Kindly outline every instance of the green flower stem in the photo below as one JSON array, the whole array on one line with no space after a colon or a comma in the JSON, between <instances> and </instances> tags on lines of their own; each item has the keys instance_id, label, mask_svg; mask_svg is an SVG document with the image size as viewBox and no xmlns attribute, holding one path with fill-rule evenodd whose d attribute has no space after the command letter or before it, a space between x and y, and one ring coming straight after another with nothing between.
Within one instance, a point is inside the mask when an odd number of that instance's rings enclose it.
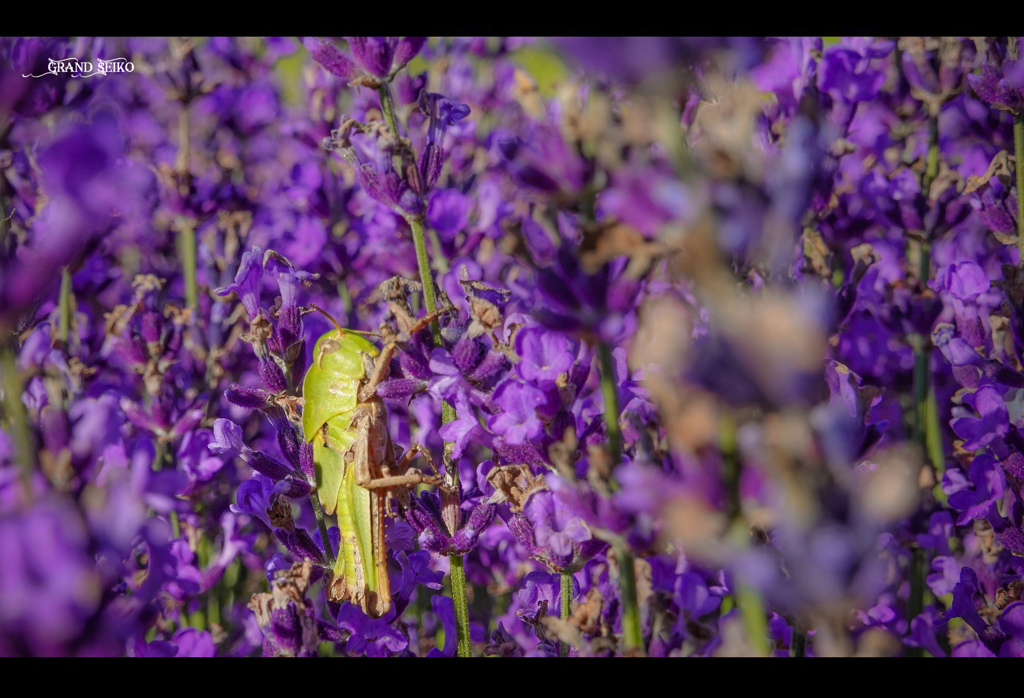
<instances>
[{"instance_id":1,"label":"green flower stem","mask_svg":"<svg viewBox=\"0 0 1024 698\"><path fill-rule=\"evenodd\" d=\"M560 575L561 579L560 596L561 600L560 609L560 618L564 621L568 621L571 615L573 574L564 570ZM560 642L560 656L564 657L568 655L570 648L570 644Z\"/></svg>"},{"instance_id":2,"label":"green flower stem","mask_svg":"<svg viewBox=\"0 0 1024 698\"><path fill-rule=\"evenodd\" d=\"M922 447L926 460L930 460L936 470L942 468L944 463L941 445L941 435L930 372L931 337L914 334L910 338L915 358L913 381L914 426L913 432L914 440ZM924 551L919 548L914 548L909 578L910 589L907 605L908 622L912 622L922 611L924 603ZM926 160L926 170L922 179L922 193L930 199L930 189L939 171L939 148L938 115L934 113L929 120L929 148ZM927 287L931 272L931 240L933 231L929 229L921 243L919 263L919 280L922 291ZM909 656L920 656L920 648L909 648Z\"/></svg>"},{"instance_id":3,"label":"green flower stem","mask_svg":"<svg viewBox=\"0 0 1024 698\"><path fill-rule=\"evenodd\" d=\"M430 269L430 262L426 247L425 237L422 222L411 217L407 219L412 231L417 259L418 268L423 288L423 296L427 313L431 313L437 310L437 296ZM446 402L442 403L442 423L446 424L457 419L457 414L454 408ZM431 324L431 330L435 346L443 348L443 341L441 336L439 323L435 320ZM450 475L456 485L458 484L458 474L456 469Z\"/></svg>"},{"instance_id":4,"label":"green flower stem","mask_svg":"<svg viewBox=\"0 0 1024 698\"><path fill-rule=\"evenodd\" d=\"M207 603L207 619L211 626L216 625L221 626L220 601L220 593L221 585L219 584L209 591Z\"/></svg>"},{"instance_id":5,"label":"green flower stem","mask_svg":"<svg viewBox=\"0 0 1024 698\"><path fill-rule=\"evenodd\" d=\"M913 400L915 417L913 435L914 440L924 448L927 446L926 439L926 426L927 398L929 386L929 353L928 348L929 340L920 335L915 334L910 337L911 344L914 350L915 364L913 378Z\"/></svg>"},{"instance_id":6,"label":"green flower stem","mask_svg":"<svg viewBox=\"0 0 1024 698\"><path fill-rule=\"evenodd\" d=\"M186 305L190 308L197 308L198 297L196 243L195 231L192 224L183 222L179 227L177 239L178 249L181 259L185 284Z\"/></svg>"},{"instance_id":7,"label":"green flower stem","mask_svg":"<svg viewBox=\"0 0 1024 698\"><path fill-rule=\"evenodd\" d=\"M397 115L392 97L387 83L383 83L378 89L382 108L382 112L387 126L396 139L401 136L398 126Z\"/></svg>"},{"instance_id":8,"label":"green flower stem","mask_svg":"<svg viewBox=\"0 0 1024 698\"><path fill-rule=\"evenodd\" d=\"M937 116L932 116L929 121L929 148L926 158L926 170L922 182L922 193L926 198L930 198L930 188L938 173L939 167L939 144L938 123Z\"/></svg>"},{"instance_id":9,"label":"green flower stem","mask_svg":"<svg viewBox=\"0 0 1024 698\"><path fill-rule=\"evenodd\" d=\"M608 451L613 469L620 464L622 450L621 433L618 421L619 411L617 391L615 381L614 365L611 347L606 343L602 342L597 346L601 375L601 389L605 407L604 418L608 441Z\"/></svg>"},{"instance_id":10,"label":"green flower stem","mask_svg":"<svg viewBox=\"0 0 1024 698\"><path fill-rule=\"evenodd\" d=\"M432 228L428 227L426 232L430 239L433 250L433 260L436 267L440 273L445 273L449 271L449 263L443 252L437 231Z\"/></svg>"},{"instance_id":11,"label":"green flower stem","mask_svg":"<svg viewBox=\"0 0 1024 698\"><path fill-rule=\"evenodd\" d=\"M945 457L943 448L935 389L933 384L929 384L925 405L925 430L926 452L936 470L936 476L941 479L945 469L944 462ZM943 505L945 497L943 492Z\"/></svg>"},{"instance_id":12,"label":"green flower stem","mask_svg":"<svg viewBox=\"0 0 1024 698\"><path fill-rule=\"evenodd\" d=\"M643 650L643 639L635 579L635 567L633 558L625 549L617 547L616 552L619 564L619 574L620 592L622 596L622 625L624 646L627 651ZM605 408L604 417L608 442L608 451L612 469L619 465L622 455L622 444L621 433L618 421L619 409L611 346L605 342L600 342L597 347L601 376L601 387ZM616 487L613 475L611 486Z\"/></svg>"},{"instance_id":13,"label":"green flower stem","mask_svg":"<svg viewBox=\"0 0 1024 698\"><path fill-rule=\"evenodd\" d=\"M471 657L471 640L469 630L469 621L468 602L466 594L466 581L463 558L459 555L449 555L450 573L452 585L452 595L456 621L457 643L457 652L459 657Z\"/></svg>"},{"instance_id":14,"label":"green flower stem","mask_svg":"<svg viewBox=\"0 0 1024 698\"><path fill-rule=\"evenodd\" d=\"M194 223L182 219L177 222L177 245L182 264L185 285L186 305L190 308L197 308L197 300L196 243ZM177 162L179 195L184 198L188 196L190 188L190 118L188 104L183 101L181 105L179 124L179 148Z\"/></svg>"},{"instance_id":15,"label":"green flower stem","mask_svg":"<svg viewBox=\"0 0 1024 698\"><path fill-rule=\"evenodd\" d=\"M458 657L471 657L471 642L469 630L469 617L463 556L449 555L452 589L452 597L456 619ZM430 269L430 264L422 222L410 216L407 220L412 231L419 272L423 289L424 303L428 314L437 310L437 299ZM461 491L457 464L446 462L445 467L447 486L455 491ZM457 419L457 414L453 406L443 401L442 406L442 425ZM431 330L435 346L444 347L439 324L436 320L431 323ZM390 103L390 94L384 85L381 89L382 103ZM445 446L447 462L448 442ZM389 108L393 116L393 104ZM389 110L386 106L385 117Z\"/></svg>"},{"instance_id":16,"label":"green flower stem","mask_svg":"<svg viewBox=\"0 0 1024 698\"><path fill-rule=\"evenodd\" d=\"M643 650L643 639L635 577L635 566L633 556L623 549L617 549L616 554L619 567L619 577L620 591L622 598L622 626L624 646L627 652Z\"/></svg>"},{"instance_id":17,"label":"green flower stem","mask_svg":"<svg viewBox=\"0 0 1024 698\"><path fill-rule=\"evenodd\" d=\"M739 484L741 466L736 444L736 423L730 414L724 413L719 424L719 449L723 463L723 478L725 482L727 497L727 509L726 514L730 523L736 521L740 516L742 512Z\"/></svg>"},{"instance_id":18,"label":"green flower stem","mask_svg":"<svg viewBox=\"0 0 1024 698\"><path fill-rule=\"evenodd\" d=\"M407 221L411 228L417 260L418 269L423 289L423 294L426 311L431 313L437 310L437 298L430 268L430 261L426 246L426 240L422 221L408 216ZM439 324L436 320L431 323L431 330L435 345L439 347L444 346L441 337Z\"/></svg>"},{"instance_id":19,"label":"green flower stem","mask_svg":"<svg viewBox=\"0 0 1024 698\"><path fill-rule=\"evenodd\" d=\"M940 436L934 392L930 384L930 356L931 342L930 338L915 334L909 338L914 351L915 361L913 380L914 423L913 438L922 448L927 459L931 460L935 468L940 468L943 462L940 441L937 456L934 449L934 443ZM910 578L910 589L907 608L908 612L908 621L912 621L923 609L924 575L916 575L912 564ZM921 251L923 273L926 267L929 252L927 243L923 243ZM923 551L915 548L914 555L923 557ZM907 651L913 656L916 649L912 648ZM927 276L922 275L922 284L926 283Z\"/></svg>"},{"instance_id":20,"label":"green flower stem","mask_svg":"<svg viewBox=\"0 0 1024 698\"><path fill-rule=\"evenodd\" d=\"M1014 129L1015 165L1018 209L1017 221L1018 225L1018 249L1020 253L1019 263L1024 263L1024 111L1015 115L1014 122Z\"/></svg>"},{"instance_id":21,"label":"green flower stem","mask_svg":"<svg viewBox=\"0 0 1024 698\"><path fill-rule=\"evenodd\" d=\"M62 271L62 277L59 301L59 314L58 339L67 347L70 327L72 284L72 278L69 268L65 267Z\"/></svg>"},{"instance_id":22,"label":"green flower stem","mask_svg":"<svg viewBox=\"0 0 1024 698\"><path fill-rule=\"evenodd\" d=\"M21 468L22 482L26 500L31 500L32 494L31 481L32 473L36 462L35 441L29 424L26 410L21 398L24 386L21 376L16 364L16 350L9 344L0 349L0 380L2 380L3 398L3 414L6 422L5 427L13 438L17 460Z\"/></svg>"},{"instance_id":23,"label":"green flower stem","mask_svg":"<svg viewBox=\"0 0 1024 698\"><path fill-rule=\"evenodd\" d=\"M794 626L793 631L792 642L790 650L790 657L805 657L806 651L807 633L802 628Z\"/></svg>"},{"instance_id":24,"label":"green flower stem","mask_svg":"<svg viewBox=\"0 0 1024 698\"><path fill-rule=\"evenodd\" d=\"M743 547L749 544L748 524L742 520L742 507L739 486L741 463L737 447L737 425L732 415L726 413L720 418L718 445L722 460L723 475L727 496L726 513L731 533ZM736 599L752 650L758 656L767 656L769 652L766 633L767 618L762 597L754 587L740 585L736 593ZM799 634L794 625L794 647ZM794 656L803 656L804 649L801 645L800 653ZM805 644L806 633L801 636Z\"/></svg>"},{"instance_id":25,"label":"green flower stem","mask_svg":"<svg viewBox=\"0 0 1024 698\"><path fill-rule=\"evenodd\" d=\"M329 564L333 567L336 561L335 555L329 535L322 508L319 501L318 493L314 492L310 497L310 500L316 519L320 537L324 547L325 555Z\"/></svg>"},{"instance_id":26,"label":"green flower stem","mask_svg":"<svg viewBox=\"0 0 1024 698\"><path fill-rule=\"evenodd\" d=\"M166 443L163 441L158 439L156 443L155 452L152 469L158 471L163 469L166 457Z\"/></svg>"},{"instance_id":27,"label":"green flower stem","mask_svg":"<svg viewBox=\"0 0 1024 698\"><path fill-rule=\"evenodd\" d=\"M740 586L736 591L737 602L752 651L759 656L769 656L769 646L767 636L767 621L762 597L757 590L748 586Z\"/></svg>"}]
</instances>

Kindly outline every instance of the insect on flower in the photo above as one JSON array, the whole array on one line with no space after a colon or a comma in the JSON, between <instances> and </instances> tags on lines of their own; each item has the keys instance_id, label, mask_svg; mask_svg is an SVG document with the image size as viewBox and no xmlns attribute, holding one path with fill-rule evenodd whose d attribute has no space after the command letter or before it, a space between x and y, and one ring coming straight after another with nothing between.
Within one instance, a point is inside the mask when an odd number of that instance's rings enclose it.
<instances>
[{"instance_id":1,"label":"insect on flower","mask_svg":"<svg viewBox=\"0 0 1024 698\"><path fill-rule=\"evenodd\" d=\"M392 340L380 351L362 332L341 328L335 319L317 307L336 327L321 337L314 348L314 361L307 371L303 385L304 405L302 423L305 441L312 442L319 500L326 514L337 514L341 542L327 596L331 601L350 601L372 617L381 617L392 607L384 538L384 516L391 513L390 500L397 493L400 506L409 489L419 484L441 485L441 479L425 450L415 444L397 460L388 427L388 416L383 400L376 392L378 384L388 376L389 363L398 346ZM409 463L421 451L435 473L409 472ZM411 336L440 316L440 312L425 316L408 329Z\"/></svg>"}]
</instances>

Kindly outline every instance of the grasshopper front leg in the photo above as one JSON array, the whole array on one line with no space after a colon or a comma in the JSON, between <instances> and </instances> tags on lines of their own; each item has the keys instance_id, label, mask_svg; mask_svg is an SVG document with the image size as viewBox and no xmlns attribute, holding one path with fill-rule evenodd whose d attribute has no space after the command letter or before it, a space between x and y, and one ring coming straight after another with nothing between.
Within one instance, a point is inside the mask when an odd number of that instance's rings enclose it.
<instances>
[{"instance_id":1,"label":"grasshopper front leg","mask_svg":"<svg viewBox=\"0 0 1024 698\"><path fill-rule=\"evenodd\" d=\"M423 453L427 453L417 445L402 455L398 463L400 475L389 475L381 477L373 477L374 470L367 461L363 467L359 465L360 458L356 453L355 468L355 483L367 489L390 489L396 487L414 487L418 485L441 485L441 477L435 468L433 476L420 473L401 472L408 468L416 454L413 450L419 450ZM432 466L434 465L427 454L428 463Z\"/></svg>"},{"instance_id":2,"label":"grasshopper front leg","mask_svg":"<svg viewBox=\"0 0 1024 698\"><path fill-rule=\"evenodd\" d=\"M359 436L353 445L354 453L353 465L355 469L355 480L358 485L369 490L411 487L421 484L439 485L442 481L427 451L416 444L395 464L392 458L390 436L387 432L387 427L383 420L368 410L353 421L358 422ZM423 453L435 474L429 475L419 472L408 472L408 466L417 453ZM388 459L393 461L395 474L391 474L392 468L387 464Z\"/></svg>"}]
</instances>

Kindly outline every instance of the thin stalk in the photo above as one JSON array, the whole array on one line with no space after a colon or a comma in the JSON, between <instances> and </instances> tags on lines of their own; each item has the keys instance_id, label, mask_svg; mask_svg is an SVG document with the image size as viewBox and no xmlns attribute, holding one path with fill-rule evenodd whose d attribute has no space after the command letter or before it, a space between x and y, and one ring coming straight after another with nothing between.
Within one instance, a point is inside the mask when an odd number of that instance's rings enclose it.
<instances>
[{"instance_id":1,"label":"thin stalk","mask_svg":"<svg viewBox=\"0 0 1024 698\"><path fill-rule=\"evenodd\" d=\"M564 570L561 574L561 581L560 596L561 600L560 609L560 618L564 621L568 621L571 615L573 574ZM560 656L567 657L571 646L567 643L560 642Z\"/></svg>"},{"instance_id":2,"label":"thin stalk","mask_svg":"<svg viewBox=\"0 0 1024 698\"><path fill-rule=\"evenodd\" d=\"M160 440L157 440L152 469L158 471L163 468L166 456L166 443Z\"/></svg>"},{"instance_id":3,"label":"thin stalk","mask_svg":"<svg viewBox=\"0 0 1024 698\"><path fill-rule=\"evenodd\" d=\"M912 335L911 342L914 349L915 363L913 378L913 399L915 419L913 436L915 441L924 448L927 446L926 439L926 424L927 398L929 386L929 352L927 346L929 340L919 335Z\"/></svg>"},{"instance_id":4,"label":"thin stalk","mask_svg":"<svg viewBox=\"0 0 1024 698\"><path fill-rule=\"evenodd\" d=\"M198 297L197 278L197 264L195 231L192 224L183 222L179 227L177 241L182 264L185 286L186 305L190 308L197 308Z\"/></svg>"},{"instance_id":5,"label":"thin stalk","mask_svg":"<svg viewBox=\"0 0 1024 698\"><path fill-rule=\"evenodd\" d=\"M469 621L468 602L466 592L466 581L463 558L458 555L449 555L452 588L452 596L455 614L457 639L457 653L459 657L471 657L471 640L469 630Z\"/></svg>"},{"instance_id":6,"label":"thin stalk","mask_svg":"<svg viewBox=\"0 0 1024 698\"><path fill-rule=\"evenodd\" d=\"M219 595L220 589L219 583L215 588L210 591L207 603L207 619L211 626L216 625L221 626L220 601Z\"/></svg>"},{"instance_id":7,"label":"thin stalk","mask_svg":"<svg viewBox=\"0 0 1024 698\"><path fill-rule=\"evenodd\" d=\"M3 394L3 411L8 423L7 428L13 439L18 461L21 467L22 482L26 501L30 500L32 495L31 478L36 460L35 443L25 408L21 398L24 386L16 364L16 353L13 347L9 345L2 349L0 364Z\"/></svg>"},{"instance_id":8,"label":"thin stalk","mask_svg":"<svg viewBox=\"0 0 1024 698\"><path fill-rule=\"evenodd\" d=\"M643 649L643 639L637 595L634 559L626 550L618 549L616 553L619 569L619 577L620 591L622 598L622 626L624 646L627 652Z\"/></svg>"},{"instance_id":9,"label":"thin stalk","mask_svg":"<svg viewBox=\"0 0 1024 698\"><path fill-rule=\"evenodd\" d=\"M604 418L608 441L608 451L612 461L611 465L613 469L620 464L622 450L621 433L618 421L619 411L617 389L616 390L614 367L611 348L607 343L601 342L597 349L599 358L601 375L601 389L605 407Z\"/></svg>"},{"instance_id":10,"label":"thin stalk","mask_svg":"<svg viewBox=\"0 0 1024 698\"><path fill-rule=\"evenodd\" d=\"M432 279L430 268L430 260L427 252L423 225L421 221L409 217L408 221L412 230L417 259L418 268L423 288L423 296L427 313L433 313L437 308L436 291ZM457 420L457 414L453 406L446 402L442 402L442 425ZM436 347L443 347L443 340L441 336L439 323L435 319L431 324L431 330L434 343ZM449 484L459 485L457 469L453 469L453 471L449 476Z\"/></svg>"},{"instance_id":11,"label":"thin stalk","mask_svg":"<svg viewBox=\"0 0 1024 698\"><path fill-rule=\"evenodd\" d=\"M795 657L805 657L806 653L806 647L807 635L805 631L798 627L794 627L793 630L792 644L790 650L790 656Z\"/></svg>"},{"instance_id":12,"label":"thin stalk","mask_svg":"<svg viewBox=\"0 0 1024 698\"><path fill-rule=\"evenodd\" d=\"M329 564L333 567L336 561L335 556L325 520L323 511L319 501L318 495L315 491L310 497L310 501L314 512L317 523L320 536L324 547L325 555Z\"/></svg>"},{"instance_id":13,"label":"thin stalk","mask_svg":"<svg viewBox=\"0 0 1024 698\"><path fill-rule=\"evenodd\" d=\"M930 460L935 469L941 468L943 461L937 412L930 372L931 338L915 334L911 339L915 357L913 380L914 426L914 439L922 447L926 460ZM910 587L907 607L908 623L912 622L924 609L924 553L919 547L913 551L910 573ZM922 193L930 199L930 189L939 171L939 146L938 115L934 114L929 120L929 148L926 160L926 170L922 179ZM933 230L928 230L921 244L920 253L919 280L922 291L926 288L931 272L930 248ZM908 656L921 656L921 648L909 648Z\"/></svg>"},{"instance_id":14,"label":"thin stalk","mask_svg":"<svg viewBox=\"0 0 1024 698\"><path fill-rule=\"evenodd\" d=\"M62 277L59 301L59 316L58 339L67 347L70 328L71 303L72 285L72 278L69 268L65 267L62 271Z\"/></svg>"},{"instance_id":15,"label":"thin stalk","mask_svg":"<svg viewBox=\"0 0 1024 698\"><path fill-rule=\"evenodd\" d=\"M944 457L937 403L934 385L930 383L925 405L925 429L926 451L939 477L944 473Z\"/></svg>"},{"instance_id":16,"label":"thin stalk","mask_svg":"<svg viewBox=\"0 0 1024 698\"><path fill-rule=\"evenodd\" d=\"M417 260L418 269L423 289L424 301L427 313L431 313L437 310L437 298L430 268L430 261L426 246L426 240L422 222L410 216L407 220L411 228ZM435 345L439 347L443 346L439 324L436 320L431 323L431 330Z\"/></svg>"},{"instance_id":17,"label":"thin stalk","mask_svg":"<svg viewBox=\"0 0 1024 698\"><path fill-rule=\"evenodd\" d=\"M458 657L471 657L471 641L469 629L469 617L464 565L462 556L449 555L451 577L452 597L456 619ZM407 220L412 232L426 311L431 313L437 310L437 298L430 268L430 263L422 221L409 216ZM392 98L386 84L379 89L385 119L395 135L399 136ZM446 485L456 493L461 491L457 464L450 463L446 457L445 467ZM442 425L458 419L454 407L445 401L442 405ZM435 346L444 347L439 324L435 319L431 324L431 332ZM448 453L448 443L444 451Z\"/></svg>"},{"instance_id":18,"label":"thin stalk","mask_svg":"<svg viewBox=\"0 0 1024 698\"><path fill-rule=\"evenodd\" d=\"M1015 164L1018 212L1017 218L1018 228L1018 239L1019 263L1024 263L1024 111L1015 115L1014 122L1014 132Z\"/></svg>"},{"instance_id":19,"label":"thin stalk","mask_svg":"<svg viewBox=\"0 0 1024 698\"><path fill-rule=\"evenodd\" d=\"M914 440L922 446L928 457L932 456L928 442L929 431L928 406L929 392L933 393L930 383L930 358L931 342L929 337L914 334L909 339L914 350L915 362L913 378L914 429L913 434ZM925 288L930 276L930 242L926 240L921 243L919 259L919 278L921 287ZM924 178L924 183L929 183L932 166L929 149L929 166ZM936 414L935 423L932 427L937 438L939 434ZM938 462L933 461L933 466L940 467L942 462L941 456ZM938 450L941 454L941 442Z\"/></svg>"},{"instance_id":20,"label":"thin stalk","mask_svg":"<svg viewBox=\"0 0 1024 698\"><path fill-rule=\"evenodd\" d=\"M179 175L178 192L183 197L187 196L189 192L190 160L190 117L187 103L183 101L181 105L178 136L179 147L176 164L176 168Z\"/></svg>"},{"instance_id":21,"label":"thin stalk","mask_svg":"<svg viewBox=\"0 0 1024 698\"><path fill-rule=\"evenodd\" d=\"M196 242L194 225L182 219L178 224L177 244L182 263L187 307L196 308L198 295L196 277ZM188 102L182 101L179 120L179 147L176 165L178 176L178 193L183 198L188 196L190 188L190 118Z\"/></svg>"},{"instance_id":22,"label":"thin stalk","mask_svg":"<svg viewBox=\"0 0 1024 698\"><path fill-rule=\"evenodd\" d=\"M628 651L643 650L643 639L635 579L635 567L633 558L625 549L617 548L616 553L618 559L620 592L622 597L622 626L624 647ZM605 410L604 417L608 441L608 451L612 469L619 465L622 455L622 445L621 434L618 422L619 408L611 346L602 341L597 348L601 374L601 387ZM614 488L614 475L611 483Z\"/></svg>"},{"instance_id":23,"label":"thin stalk","mask_svg":"<svg viewBox=\"0 0 1024 698\"><path fill-rule=\"evenodd\" d=\"M937 116L932 116L929 121L929 148L926 158L926 170L922 182L922 193L926 198L930 198L930 188L932 183L938 174L939 166L939 157L938 124Z\"/></svg>"},{"instance_id":24,"label":"thin stalk","mask_svg":"<svg viewBox=\"0 0 1024 698\"><path fill-rule=\"evenodd\" d=\"M736 593L737 601L752 651L759 656L769 656L769 647L767 637L767 621L762 598L758 591L749 586L740 586Z\"/></svg>"},{"instance_id":25,"label":"thin stalk","mask_svg":"<svg viewBox=\"0 0 1024 698\"><path fill-rule=\"evenodd\" d=\"M433 261L440 273L445 273L449 271L449 266L448 261L443 252L438 234L433 228L427 227L426 232L430 239L434 254Z\"/></svg>"},{"instance_id":26,"label":"thin stalk","mask_svg":"<svg viewBox=\"0 0 1024 698\"><path fill-rule=\"evenodd\" d=\"M392 97L387 83L383 83L378 89L382 108L382 112L387 126L396 139L401 137L398 127L397 115Z\"/></svg>"},{"instance_id":27,"label":"thin stalk","mask_svg":"<svg viewBox=\"0 0 1024 698\"><path fill-rule=\"evenodd\" d=\"M937 462L930 446L938 435L937 405L934 405L934 390L930 385L930 339L915 334L912 338L914 348L915 362L913 390L915 420L914 427L914 440L921 445L928 459L932 460L934 467L939 468L942 462L940 443ZM910 588L907 608L908 622L912 622L923 609L924 588L923 551L917 547L913 553L910 575ZM908 656L920 656L920 648L908 648ZM935 414L935 419L929 419L929 413ZM922 256L928 254L923 246ZM922 567L918 571L919 559ZM933 403L929 410L929 402ZM929 438L933 433L935 437Z\"/></svg>"}]
</instances>

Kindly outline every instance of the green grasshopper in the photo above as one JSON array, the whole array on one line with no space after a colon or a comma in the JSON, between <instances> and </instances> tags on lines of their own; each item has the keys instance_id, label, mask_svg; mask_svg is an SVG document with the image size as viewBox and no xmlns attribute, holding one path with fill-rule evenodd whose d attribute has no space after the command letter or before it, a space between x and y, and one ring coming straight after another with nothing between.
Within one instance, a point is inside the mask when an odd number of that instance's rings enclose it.
<instances>
[{"instance_id":1,"label":"green grasshopper","mask_svg":"<svg viewBox=\"0 0 1024 698\"><path fill-rule=\"evenodd\" d=\"M336 327L318 340L314 348L314 361L304 377L302 426L306 442L313 445L317 492L325 514L337 514L341 543L327 595L331 601L350 601L372 617L381 617L392 607L384 537L384 515L390 513L389 499L396 489L400 494L421 483L441 485L440 476L406 471L417 452L427 453L416 444L397 460L388 427L388 415L383 401L376 393L377 385L387 377L390 360L398 347L392 340L381 351L359 331L343 329L328 313L324 313ZM417 321L407 332L411 337L441 314L433 313ZM408 499L405 493L398 502Z\"/></svg>"}]
</instances>

